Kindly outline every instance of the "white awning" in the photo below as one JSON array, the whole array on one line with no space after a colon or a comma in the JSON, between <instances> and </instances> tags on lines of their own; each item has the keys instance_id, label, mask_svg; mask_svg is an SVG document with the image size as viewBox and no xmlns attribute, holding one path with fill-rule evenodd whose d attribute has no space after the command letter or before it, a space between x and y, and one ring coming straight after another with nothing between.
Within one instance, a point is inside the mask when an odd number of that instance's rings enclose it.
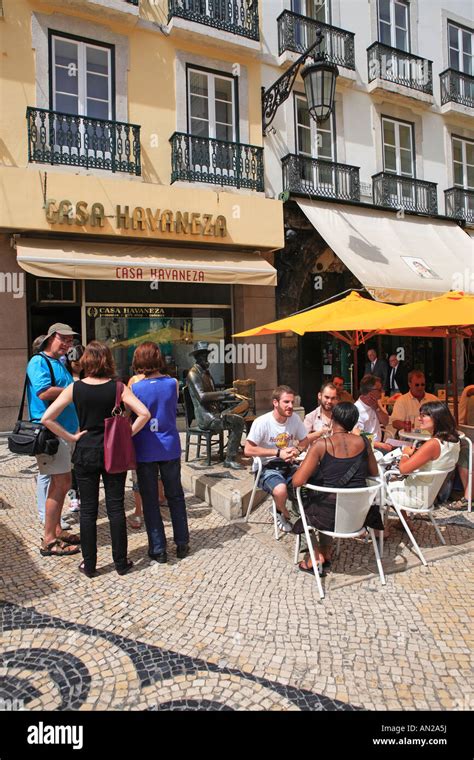
<instances>
[{"instance_id":1,"label":"white awning","mask_svg":"<svg viewBox=\"0 0 474 760\"><path fill-rule=\"evenodd\" d=\"M124 245L105 242L96 244L77 241L20 238L16 244L18 264L26 271L39 277L77 279L86 279L139 282L144 281L182 282L216 284L240 284L273 286L277 283L276 270L256 252L175 249L138 245Z\"/></svg>"},{"instance_id":2,"label":"white awning","mask_svg":"<svg viewBox=\"0 0 474 760\"><path fill-rule=\"evenodd\" d=\"M474 243L456 223L406 214L402 218L392 212L317 201L297 200L298 204L311 223L346 266L366 288L376 300L393 303L408 303L442 294L452 289L465 289L458 284L464 280L466 271L474 272Z\"/></svg>"}]
</instances>

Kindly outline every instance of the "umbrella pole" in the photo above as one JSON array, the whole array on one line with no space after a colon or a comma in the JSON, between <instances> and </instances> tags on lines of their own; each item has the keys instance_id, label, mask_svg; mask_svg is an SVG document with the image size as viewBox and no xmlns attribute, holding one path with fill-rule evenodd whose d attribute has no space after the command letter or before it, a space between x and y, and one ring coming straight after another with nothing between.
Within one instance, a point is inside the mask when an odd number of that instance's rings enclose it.
<instances>
[{"instance_id":1,"label":"umbrella pole","mask_svg":"<svg viewBox=\"0 0 474 760\"><path fill-rule=\"evenodd\" d=\"M458 400L457 377L457 346L456 339L454 336L451 340L451 354L452 372L453 394L453 411L455 420L457 426L458 422Z\"/></svg>"},{"instance_id":2,"label":"umbrella pole","mask_svg":"<svg viewBox=\"0 0 474 760\"><path fill-rule=\"evenodd\" d=\"M358 379L358 345L352 345L353 357L353 398L356 398L358 395L359 384Z\"/></svg>"},{"instance_id":3,"label":"umbrella pole","mask_svg":"<svg viewBox=\"0 0 474 760\"><path fill-rule=\"evenodd\" d=\"M446 404L448 403L449 395L449 353L450 347L449 338L447 338L445 342L445 355L444 370L444 374L445 396Z\"/></svg>"}]
</instances>

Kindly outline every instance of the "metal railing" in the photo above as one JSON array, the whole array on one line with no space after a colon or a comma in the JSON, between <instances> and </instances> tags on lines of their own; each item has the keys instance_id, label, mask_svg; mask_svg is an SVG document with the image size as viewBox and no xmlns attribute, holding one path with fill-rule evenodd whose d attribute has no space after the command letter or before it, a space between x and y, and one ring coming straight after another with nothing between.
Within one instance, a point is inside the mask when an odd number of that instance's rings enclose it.
<instances>
[{"instance_id":1,"label":"metal railing","mask_svg":"<svg viewBox=\"0 0 474 760\"><path fill-rule=\"evenodd\" d=\"M316 41L316 32L318 28L322 31L324 37L318 50L325 53L328 60L340 66L355 70L354 33L326 24L290 11L284 10L277 19L278 28L279 56L286 50L301 54Z\"/></svg>"},{"instance_id":2,"label":"metal railing","mask_svg":"<svg viewBox=\"0 0 474 760\"><path fill-rule=\"evenodd\" d=\"M320 159L315 159L299 154L287 154L282 160L283 184L283 190L318 197L350 201L360 201L360 190L359 167L352 166Z\"/></svg>"},{"instance_id":3,"label":"metal railing","mask_svg":"<svg viewBox=\"0 0 474 760\"><path fill-rule=\"evenodd\" d=\"M433 215L437 214L437 184L417 179L384 172L372 176L373 188L373 204L396 209L403 209L415 212Z\"/></svg>"},{"instance_id":4,"label":"metal railing","mask_svg":"<svg viewBox=\"0 0 474 760\"><path fill-rule=\"evenodd\" d=\"M259 23L258 0L168 0L168 22L175 16L226 31L255 40L259 40Z\"/></svg>"},{"instance_id":5,"label":"metal railing","mask_svg":"<svg viewBox=\"0 0 474 760\"><path fill-rule=\"evenodd\" d=\"M449 102L454 102L469 107L474 108L474 76L469 75L452 69L448 69L440 74L441 106Z\"/></svg>"},{"instance_id":6,"label":"metal railing","mask_svg":"<svg viewBox=\"0 0 474 760\"><path fill-rule=\"evenodd\" d=\"M185 133L175 132L170 139L172 150L172 167L171 182L182 180L192 182L202 182L264 191L263 147L196 136Z\"/></svg>"},{"instance_id":7,"label":"metal railing","mask_svg":"<svg viewBox=\"0 0 474 760\"><path fill-rule=\"evenodd\" d=\"M368 82L378 78L401 85L431 95L433 94L432 68L431 61L401 50L376 42L367 49L368 59Z\"/></svg>"},{"instance_id":8,"label":"metal railing","mask_svg":"<svg viewBox=\"0 0 474 760\"><path fill-rule=\"evenodd\" d=\"M458 187L453 187L444 191L445 197L445 212L447 216L470 223L474 223L474 190L471 190Z\"/></svg>"},{"instance_id":9,"label":"metal railing","mask_svg":"<svg viewBox=\"0 0 474 760\"><path fill-rule=\"evenodd\" d=\"M63 113L39 108L28 107L26 113L28 132L28 158L29 162L77 166L141 175L140 126L126 123Z\"/></svg>"}]
</instances>

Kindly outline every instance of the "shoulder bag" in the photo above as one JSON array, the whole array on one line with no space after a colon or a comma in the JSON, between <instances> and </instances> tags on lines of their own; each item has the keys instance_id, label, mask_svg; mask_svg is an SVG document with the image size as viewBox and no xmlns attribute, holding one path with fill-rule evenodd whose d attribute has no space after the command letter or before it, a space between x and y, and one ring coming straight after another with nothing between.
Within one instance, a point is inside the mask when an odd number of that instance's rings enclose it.
<instances>
[{"instance_id":1,"label":"shoulder bag","mask_svg":"<svg viewBox=\"0 0 474 760\"><path fill-rule=\"evenodd\" d=\"M49 429L39 422L31 422L22 420L26 395L28 377L25 373L24 387L16 424L12 432L8 437L7 441L9 450L15 454L33 456L40 454L46 454L52 456L56 455L59 445L59 439ZM46 360L50 372L51 380L51 386L56 386L56 381L51 363L46 355L41 352L41 356Z\"/></svg>"},{"instance_id":2,"label":"shoulder bag","mask_svg":"<svg viewBox=\"0 0 474 760\"><path fill-rule=\"evenodd\" d=\"M115 405L111 413L111 417L105 419L104 436L104 465L106 472L111 474L120 473L136 469L136 461L134 444L132 440L131 425L128 416L125 415L121 405L121 397L123 392L124 386L122 382L116 381L116 392Z\"/></svg>"}]
</instances>

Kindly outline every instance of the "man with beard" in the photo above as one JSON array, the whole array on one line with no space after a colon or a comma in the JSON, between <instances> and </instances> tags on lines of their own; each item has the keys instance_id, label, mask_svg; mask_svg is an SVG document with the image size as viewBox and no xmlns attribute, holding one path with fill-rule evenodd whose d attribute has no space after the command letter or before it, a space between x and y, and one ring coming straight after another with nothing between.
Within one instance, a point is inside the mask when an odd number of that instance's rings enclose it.
<instances>
[{"instance_id":1,"label":"man with beard","mask_svg":"<svg viewBox=\"0 0 474 760\"><path fill-rule=\"evenodd\" d=\"M272 396L273 410L259 417L253 422L245 444L244 454L248 457L261 457L263 467L258 486L273 496L278 514L277 523L282 532L291 532L290 516L287 506L288 484L296 469L295 460L299 453L309 445L306 430L300 418L293 413L295 394L289 386L281 385L274 390ZM257 463L253 461L253 471L257 471Z\"/></svg>"},{"instance_id":2,"label":"man with beard","mask_svg":"<svg viewBox=\"0 0 474 760\"><path fill-rule=\"evenodd\" d=\"M337 389L335 385L331 382L325 382L322 386L318 396L319 406L304 417L304 425L308 435L309 442L312 443L321 437L332 434L332 410L338 402Z\"/></svg>"}]
</instances>

